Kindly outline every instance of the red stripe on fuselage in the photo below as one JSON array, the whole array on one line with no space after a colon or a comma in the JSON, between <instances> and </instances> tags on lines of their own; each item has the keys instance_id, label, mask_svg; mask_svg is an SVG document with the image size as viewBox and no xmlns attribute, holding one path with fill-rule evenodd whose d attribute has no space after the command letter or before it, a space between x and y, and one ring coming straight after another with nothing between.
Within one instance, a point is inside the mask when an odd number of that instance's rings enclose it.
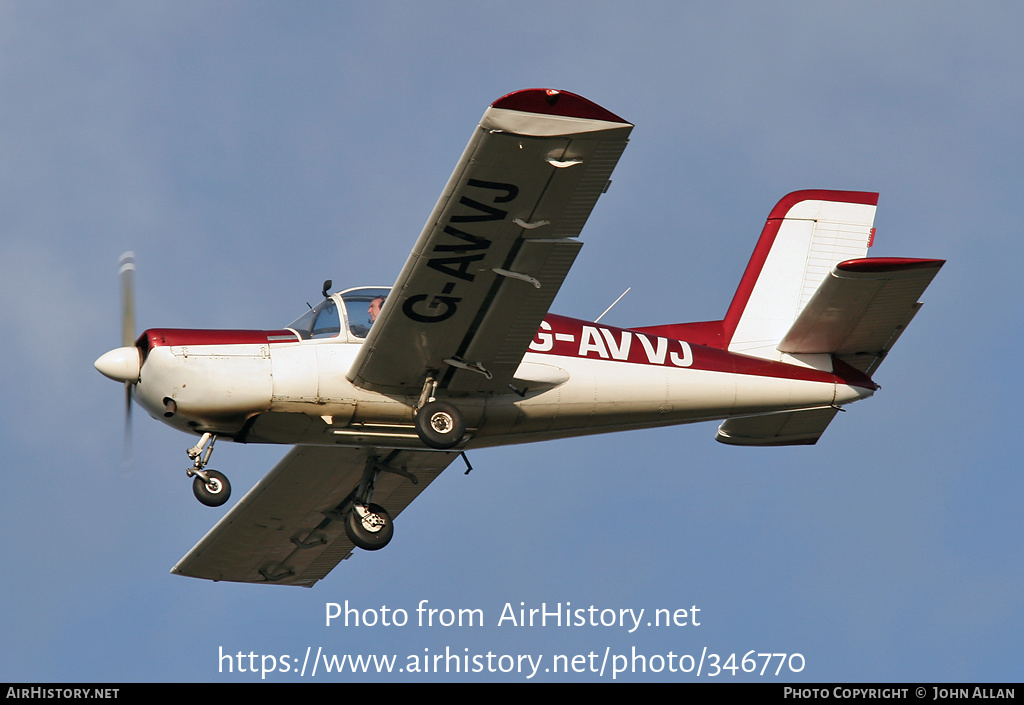
<instances>
[{"instance_id":1,"label":"red stripe on fuselage","mask_svg":"<svg viewBox=\"0 0 1024 705\"><path fill-rule=\"evenodd\" d=\"M694 369L698 370L829 383L837 382L869 389L878 388L867 376L847 365L834 373L733 353L717 348L629 329L620 329L556 315L549 315L535 337L529 348L531 352L551 355Z\"/></svg>"},{"instance_id":2,"label":"red stripe on fuselage","mask_svg":"<svg viewBox=\"0 0 1024 705\"><path fill-rule=\"evenodd\" d=\"M147 351L160 346L185 346L262 344L288 342L298 342L299 338L295 333L287 329L270 331L260 330L181 329L157 329L147 329L139 338L139 344Z\"/></svg>"}]
</instances>

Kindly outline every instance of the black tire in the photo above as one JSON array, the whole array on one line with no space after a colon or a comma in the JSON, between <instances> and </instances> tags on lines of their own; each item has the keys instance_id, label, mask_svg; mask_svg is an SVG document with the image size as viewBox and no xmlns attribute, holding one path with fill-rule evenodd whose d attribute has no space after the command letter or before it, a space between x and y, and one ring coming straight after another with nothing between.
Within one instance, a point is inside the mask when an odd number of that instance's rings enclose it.
<instances>
[{"instance_id":1,"label":"black tire","mask_svg":"<svg viewBox=\"0 0 1024 705\"><path fill-rule=\"evenodd\" d=\"M193 491L197 499L203 504L210 507L219 507L229 500L231 490L230 485L225 475L215 470L205 470L206 475L209 479L209 484L197 475L193 480Z\"/></svg>"},{"instance_id":2,"label":"black tire","mask_svg":"<svg viewBox=\"0 0 1024 705\"><path fill-rule=\"evenodd\" d=\"M415 417L415 423L417 434L423 443L432 448L444 450L456 446L463 438L465 431L465 425L461 414L454 405L439 401L433 401L425 404L417 413Z\"/></svg>"},{"instance_id":3,"label":"black tire","mask_svg":"<svg viewBox=\"0 0 1024 705\"><path fill-rule=\"evenodd\" d=\"M379 550L387 545L393 536L394 530L393 522L386 510L375 504L367 504L366 508L369 513L364 518L354 509L348 512L345 523L346 534L356 546L369 551Z\"/></svg>"}]
</instances>

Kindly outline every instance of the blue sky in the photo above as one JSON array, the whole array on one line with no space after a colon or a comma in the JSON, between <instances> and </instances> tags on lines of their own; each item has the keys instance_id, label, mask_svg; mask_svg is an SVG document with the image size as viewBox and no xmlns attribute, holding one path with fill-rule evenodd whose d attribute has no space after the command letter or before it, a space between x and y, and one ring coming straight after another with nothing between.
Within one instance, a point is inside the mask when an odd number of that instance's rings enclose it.
<instances>
[{"instance_id":1,"label":"blue sky","mask_svg":"<svg viewBox=\"0 0 1024 705\"><path fill-rule=\"evenodd\" d=\"M418 656L444 653L542 656L538 680L611 680L610 672L548 673L555 655L666 655L800 653L806 666L788 679L811 681L1019 681L1024 604L1016 395L1020 388L1020 217L1024 50L1017 37L1024 15L1014 3L519 3L20 2L0 1L0 311L6 336L0 442L7 452L0 506L5 681L253 681L262 674L227 672L220 653L304 657L308 649L332 654ZM950 261L923 297L927 304L876 375L882 391L843 414L813 448L747 449L720 446L707 424L474 452L471 476L451 469L403 514L387 551L358 554L311 590L211 583L171 576L168 570L224 513L197 504L184 473L190 439L135 411L134 462L121 464L121 390L92 369L92 360L119 342L117 258L127 248L137 251L137 327L277 328L301 313L330 277L337 287L392 283L484 108L506 92L530 86L578 92L636 124L632 140L583 234L585 245L552 310L592 320L629 285L633 289L604 320L621 327L721 318L768 212L787 192L808 187L880 191L875 256L937 257ZM515 627L497 623L505 604L610 609L700 608L700 627ZM286 450L223 444L213 459L241 496ZM511 673L266 674L267 681L527 680ZM325 627L325 605L347 601L358 609L407 609L406 627ZM431 628L413 625L420 600L435 608L482 610L484 626ZM672 672L620 673L618 680L778 680L784 677Z\"/></svg>"}]
</instances>

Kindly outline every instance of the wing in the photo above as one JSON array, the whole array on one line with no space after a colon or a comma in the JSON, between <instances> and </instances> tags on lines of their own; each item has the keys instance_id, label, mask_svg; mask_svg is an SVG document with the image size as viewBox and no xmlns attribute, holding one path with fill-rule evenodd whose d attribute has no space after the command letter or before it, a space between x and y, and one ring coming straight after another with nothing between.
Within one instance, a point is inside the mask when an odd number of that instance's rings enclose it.
<instances>
[{"instance_id":1,"label":"wing","mask_svg":"<svg viewBox=\"0 0 1024 705\"><path fill-rule=\"evenodd\" d=\"M943 260L922 259L870 258L839 263L823 281L777 347L786 353L832 353L854 367L870 375L875 371L921 306L918 299L944 264Z\"/></svg>"},{"instance_id":2,"label":"wing","mask_svg":"<svg viewBox=\"0 0 1024 705\"><path fill-rule=\"evenodd\" d=\"M627 142L632 125L591 102L571 93L533 89L507 95L487 109L402 271L382 311L347 376L355 385L380 392L419 394L428 374L439 381L439 388L455 394L504 392L582 244L576 239L602 191Z\"/></svg>"},{"instance_id":3,"label":"wing","mask_svg":"<svg viewBox=\"0 0 1024 705\"><path fill-rule=\"evenodd\" d=\"M386 451L364 448L299 446L294 448L185 556L172 569L172 573L218 581L273 583L310 587L351 554L354 547L345 532L342 510L359 482L367 464L372 458L396 472L381 472L376 482L372 501L386 508L394 519L448 466L458 453L401 450Z\"/></svg>"}]
</instances>

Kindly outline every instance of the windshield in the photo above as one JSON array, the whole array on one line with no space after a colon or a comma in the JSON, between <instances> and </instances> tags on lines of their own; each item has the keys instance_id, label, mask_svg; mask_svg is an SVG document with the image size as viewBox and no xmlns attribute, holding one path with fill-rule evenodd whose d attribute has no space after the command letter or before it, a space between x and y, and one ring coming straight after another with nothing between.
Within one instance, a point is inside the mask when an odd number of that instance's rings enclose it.
<instances>
[{"instance_id":1,"label":"windshield","mask_svg":"<svg viewBox=\"0 0 1024 705\"><path fill-rule=\"evenodd\" d=\"M342 292L341 297L345 305L350 332L358 338L365 338L381 310L390 291L388 287L363 287Z\"/></svg>"},{"instance_id":2,"label":"windshield","mask_svg":"<svg viewBox=\"0 0 1024 705\"><path fill-rule=\"evenodd\" d=\"M333 299L326 299L315 307L291 323L287 327L295 330L302 339L334 337L340 333L341 327L338 309Z\"/></svg>"}]
</instances>

